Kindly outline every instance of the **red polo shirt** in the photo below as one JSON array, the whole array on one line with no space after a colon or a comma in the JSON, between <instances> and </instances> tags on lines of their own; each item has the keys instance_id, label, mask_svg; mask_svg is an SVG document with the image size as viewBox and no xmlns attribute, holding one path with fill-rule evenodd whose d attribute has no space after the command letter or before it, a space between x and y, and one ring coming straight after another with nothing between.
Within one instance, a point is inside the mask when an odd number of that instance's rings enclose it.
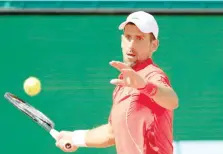
<instances>
[{"instance_id":1,"label":"red polo shirt","mask_svg":"<svg viewBox=\"0 0 223 154\"><path fill-rule=\"evenodd\" d=\"M173 115L172 111L163 108L157 104L154 100L149 97L149 94L143 93L137 89L126 87L120 86L116 86L113 93L113 104L110 116L110 122L112 126L115 137L116 145L116 149L118 154L173 154L173 148L172 144L173 140L172 133L172 127ZM168 78L162 70L155 65L151 59L149 59L144 62L134 66L133 69L143 76L145 80L147 80L155 75L160 74L161 77L160 80L163 84L170 86ZM122 78L122 75L119 76Z\"/></svg>"}]
</instances>

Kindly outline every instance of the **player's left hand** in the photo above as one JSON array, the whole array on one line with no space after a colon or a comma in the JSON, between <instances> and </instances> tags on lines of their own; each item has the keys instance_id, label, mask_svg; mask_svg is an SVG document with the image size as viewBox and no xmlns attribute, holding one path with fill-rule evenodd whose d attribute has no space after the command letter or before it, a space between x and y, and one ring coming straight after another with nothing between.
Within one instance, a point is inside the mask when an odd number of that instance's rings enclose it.
<instances>
[{"instance_id":1,"label":"player's left hand","mask_svg":"<svg viewBox=\"0 0 223 154\"><path fill-rule=\"evenodd\" d=\"M111 61L110 64L112 66L120 71L123 75L123 79L113 79L109 82L112 84L125 86L134 88L138 89L136 88L144 88L146 85L146 83L144 79L135 71L130 67L125 64L125 63L117 61Z\"/></svg>"}]
</instances>

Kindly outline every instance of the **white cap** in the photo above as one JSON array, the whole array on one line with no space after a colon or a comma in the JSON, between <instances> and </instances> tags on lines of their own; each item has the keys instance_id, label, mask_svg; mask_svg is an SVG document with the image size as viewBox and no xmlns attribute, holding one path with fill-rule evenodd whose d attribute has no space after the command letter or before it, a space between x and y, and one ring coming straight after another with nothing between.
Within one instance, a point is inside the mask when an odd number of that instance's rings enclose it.
<instances>
[{"instance_id":1,"label":"white cap","mask_svg":"<svg viewBox=\"0 0 223 154\"><path fill-rule=\"evenodd\" d=\"M136 11L138 12L134 12L130 14L124 22L120 24L119 29L122 30L123 30L127 23L131 22L133 23L138 27L141 32L146 33L153 33L153 34L157 40L159 31L158 25L154 17L150 14L143 11Z\"/></svg>"}]
</instances>

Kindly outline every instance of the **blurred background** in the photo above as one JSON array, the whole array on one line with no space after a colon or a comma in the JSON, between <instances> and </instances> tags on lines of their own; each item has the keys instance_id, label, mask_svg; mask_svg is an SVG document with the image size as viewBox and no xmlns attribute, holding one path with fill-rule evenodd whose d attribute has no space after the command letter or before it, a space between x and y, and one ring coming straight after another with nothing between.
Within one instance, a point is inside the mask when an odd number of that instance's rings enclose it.
<instances>
[{"instance_id":1,"label":"blurred background","mask_svg":"<svg viewBox=\"0 0 223 154\"><path fill-rule=\"evenodd\" d=\"M144 10L154 15L160 27L160 32L159 36L160 46L153 59L168 75L174 88L178 94L180 106L175 112L174 125L174 154L223 154L223 1L156 1L25 1L0 1L0 68L1 72L0 79L0 132L1 138L0 143L1 153L8 154L62 154L63 152L56 148L55 142L50 135L8 103L3 96L6 91L14 93L45 113L54 121L58 130L71 130L92 128L107 122L112 102L112 92L114 87L108 81L118 75L117 71L108 65L111 60L122 60L120 45L120 36L122 32L118 30L118 26L126 17L130 13L137 10ZM40 79L43 88L40 94L34 97L30 97L24 93L23 82L30 76L34 76ZM105 149L81 148L75 153L80 154L116 154L115 147Z\"/></svg>"}]
</instances>

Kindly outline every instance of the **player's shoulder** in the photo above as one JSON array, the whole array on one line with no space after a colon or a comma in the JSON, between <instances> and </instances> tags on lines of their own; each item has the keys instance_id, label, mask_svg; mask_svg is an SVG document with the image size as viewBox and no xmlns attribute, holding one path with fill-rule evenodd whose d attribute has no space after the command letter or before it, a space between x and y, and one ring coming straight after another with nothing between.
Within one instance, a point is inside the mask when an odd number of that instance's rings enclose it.
<instances>
[{"instance_id":1,"label":"player's shoulder","mask_svg":"<svg viewBox=\"0 0 223 154\"><path fill-rule=\"evenodd\" d=\"M165 73L163 69L161 69L158 65L154 64L151 64L149 65L142 70L145 73L141 74L146 81L151 80L151 79L156 80L163 83L168 85L171 86L170 80L166 73Z\"/></svg>"},{"instance_id":2,"label":"player's shoulder","mask_svg":"<svg viewBox=\"0 0 223 154\"><path fill-rule=\"evenodd\" d=\"M140 73L140 74L144 76L147 76L151 74L161 74L166 76L165 71L164 73L163 69L161 69L158 65L154 64L151 64L147 66L138 72Z\"/></svg>"}]
</instances>

